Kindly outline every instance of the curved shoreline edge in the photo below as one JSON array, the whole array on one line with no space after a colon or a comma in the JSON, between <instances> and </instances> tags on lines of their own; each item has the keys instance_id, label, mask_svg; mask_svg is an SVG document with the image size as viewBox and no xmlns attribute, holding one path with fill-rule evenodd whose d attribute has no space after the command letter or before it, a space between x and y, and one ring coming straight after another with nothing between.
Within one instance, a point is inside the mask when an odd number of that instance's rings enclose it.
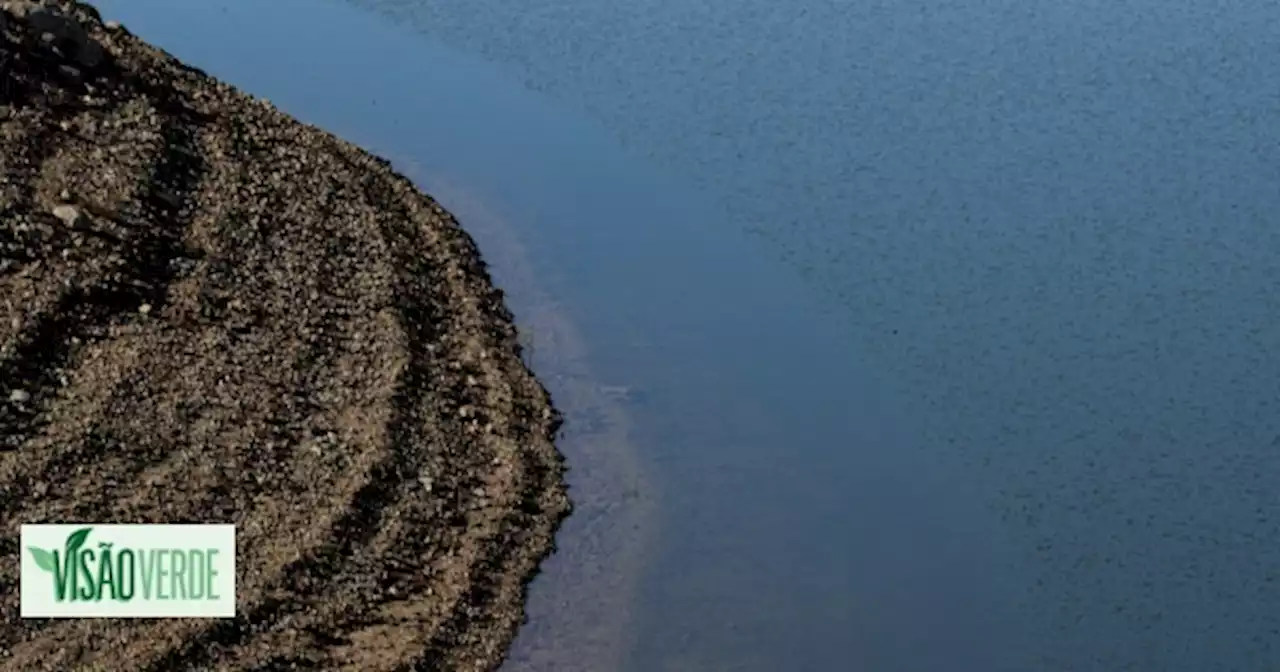
<instances>
[{"instance_id":1,"label":"curved shoreline edge","mask_svg":"<svg viewBox=\"0 0 1280 672\"><path fill-rule=\"evenodd\" d=\"M568 481L575 512L558 531L558 550L544 565L526 608L530 621L517 635L505 669L524 672L563 672L628 669L642 625L643 614L637 611L643 578L656 547L660 485L648 472L632 437L633 418L625 403L611 395L590 364L590 349L573 320L535 268L519 227L506 214L509 209L462 183L427 170L409 158L387 153L392 162L466 221L473 236L479 239L502 283L512 288L508 295L521 329L534 346L529 363L546 381L567 419L558 444L569 461Z\"/></svg>"},{"instance_id":2,"label":"curved shoreline edge","mask_svg":"<svg viewBox=\"0 0 1280 672\"><path fill-rule=\"evenodd\" d=\"M513 320L473 240L447 211L378 158L208 76L112 25L85 3L51 2L104 50L100 61L79 60L71 36L45 40L28 24L29 3L4 4L0 155L4 162L0 260L0 519L5 535L0 557L0 669L94 669L262 668L293 665L366 670L435 669L486 670L499 666L523 617L524 593L570 510L562 456L553 442L563 418L523 360ZM18 525L65 520L152 522L234 522L238 531L237 618L228 620L21 620L17 615Z\"/></svg>"}]
</instances>

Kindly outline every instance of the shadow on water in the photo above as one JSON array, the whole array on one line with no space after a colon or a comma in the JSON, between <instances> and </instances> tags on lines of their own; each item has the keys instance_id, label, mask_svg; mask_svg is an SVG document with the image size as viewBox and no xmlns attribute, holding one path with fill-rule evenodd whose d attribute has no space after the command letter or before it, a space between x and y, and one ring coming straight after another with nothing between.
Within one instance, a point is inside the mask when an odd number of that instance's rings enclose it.
<instances>
[{"instance_id":1,"label":"shadow on water","mask_svg":"<svg viewBox=\"0 0 1280 672\"><path fill-rule=\"evenodd\" d=\"M917 440L911 407L878 391L892 388L874 379L796 279L759 259L744 243L703 224L722 216L617 149L600 129L529 94L491 67L430 44L360 12L326 1L103 0L103 14L193 64L390 159L455 212L481 245L533 346L533 365L568 414L566 451L577 510L559 536L559 550L531 590L530 617L506 666L512 669L719 669L1016 670L1025 638L1008 608L1022 586L998 529L945 455Z\"/></svg>"}]
</instances>

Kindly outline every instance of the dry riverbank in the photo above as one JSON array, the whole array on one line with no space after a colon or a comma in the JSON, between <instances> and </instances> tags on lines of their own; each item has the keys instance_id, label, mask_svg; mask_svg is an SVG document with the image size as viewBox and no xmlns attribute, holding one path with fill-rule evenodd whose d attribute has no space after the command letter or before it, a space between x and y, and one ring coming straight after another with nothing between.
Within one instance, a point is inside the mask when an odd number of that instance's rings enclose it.
<instances>
[{"instance_id":1,"label":"dry riverbank","mask_svg":"<svg viewBox=\"0 0 1280 672\"><path fill-rule=\"evenodd\" d=\"M501 659L522 616L523 586L552 547L554 530L568 510L561 459L552 442L560 417L521 360L512 321L472 242L450 215L375 157L177 62L78 4L58 3L62 13L39 13L11 1L0 15L0 427L0 667L7 669L282 669L288 666L357 669L492 669ZM23 621L17 615L18 526L25 521L232 522L238 525L238 617L232 621Z\"/></svg>"}]
</instances>

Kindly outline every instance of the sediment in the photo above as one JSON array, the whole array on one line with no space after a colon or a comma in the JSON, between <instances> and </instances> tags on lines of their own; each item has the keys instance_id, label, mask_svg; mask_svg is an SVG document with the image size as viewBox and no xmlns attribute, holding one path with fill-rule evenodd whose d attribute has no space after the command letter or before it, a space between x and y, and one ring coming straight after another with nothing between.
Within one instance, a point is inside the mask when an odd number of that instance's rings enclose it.
<instances>
[{"instance_id":1,"label":"sediment","mask_svg":"<svg viewBox=\"0 0 1280 672\"><path fill-rule=\"evenodd\" d=\"M498 667L522 618L524 591L569 509L555 436L561 418L522 359L511 317L473 242L449 213L378 158L174 59L76 2L50 2L48 11L11 0L0 13L0 526L0 670L346 669L357 670L488 670ZM237 527L237 616L233 619L20 619L18 526L38 522L234 523Z\"/></svg>"}]
</instances>

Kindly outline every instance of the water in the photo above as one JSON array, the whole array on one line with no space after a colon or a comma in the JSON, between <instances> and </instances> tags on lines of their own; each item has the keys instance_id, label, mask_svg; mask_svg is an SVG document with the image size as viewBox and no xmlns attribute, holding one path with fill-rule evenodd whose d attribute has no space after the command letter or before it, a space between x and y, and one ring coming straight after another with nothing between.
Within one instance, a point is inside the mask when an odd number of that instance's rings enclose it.
<instances>
[{"instance_id":1,"label":"water","mask_svg":"<svg viewBox=\"0 0 1280 672\"><path fill-rule=\"evenodd\" d=\"M507 65L533 88L590 112L628 145L721 201L770 253L787 260L847 315L849 339L921 403L920 427L930 444L953 450L1019 540L1036 579L1029 601L1039 607L1039 669L1250 670L1280 668L1277 517L1280 447L1278 316L1280 169L1280 6L1259 0L1097 2L739 0L600 2L561 0L517 13L495 0L353 0L449 43Z\"/></svg>"},{"instance_id":2,"label":"water","mask_svg":"<svg viewBox=\"0 0 1280 672\"><path fill-rule=\"evenodd\" d=\"M175 53L397 161L465 218L511 292L521 320L555 336L538 370L570 407L574 491L598 498L569 524L530 605L533 621L518 640L511 667L603 669L831 669L1260 670L1280 666L1277 570L1278 389L1277 307L1280 107L1280 8L1263 2L1176 3L574 2L516 10L492 1L363 0L355 3L397 19L398 28L329 3L110 1L102 9Z\"/></svg>"}]
</instances>

